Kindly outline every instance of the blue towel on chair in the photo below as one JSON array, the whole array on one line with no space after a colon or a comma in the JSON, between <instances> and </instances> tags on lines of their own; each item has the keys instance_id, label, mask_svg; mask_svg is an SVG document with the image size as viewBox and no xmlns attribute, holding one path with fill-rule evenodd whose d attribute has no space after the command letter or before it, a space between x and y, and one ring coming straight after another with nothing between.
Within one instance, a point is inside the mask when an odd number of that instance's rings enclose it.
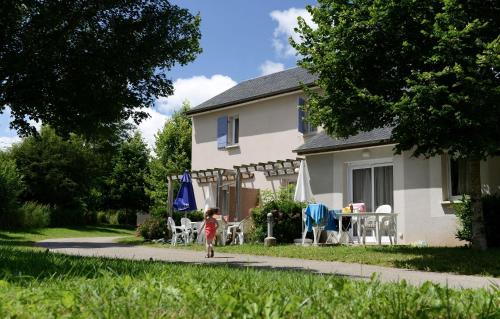
<instances>
[{"instance_id":1,"label":"blue towel on chair","mask_svg":"<svg viewBox=\"0 0 500 319\"><path fill-rule=\"evenodd\" d=\"M332 231L338 231L338 218L337 214L342 212L338 209L336 210L329 210L328 212L327 219L327 223L325 229L325 230Z\"/></svg>"},{"instance_id":2,"label":"blue towel on chair","mask_svg":"<svg viewBox=\"0 0 500 319\"><path fill-rule=\"evenodd\" d=\"M328 209L325 205L321 204L309 204L306 209L305 212L306 219L305 221L307 228L308 231L312 231L312 229L313 223L317 225L322 223L324 220L328 215Z\"/></svg>"}]
</instances>

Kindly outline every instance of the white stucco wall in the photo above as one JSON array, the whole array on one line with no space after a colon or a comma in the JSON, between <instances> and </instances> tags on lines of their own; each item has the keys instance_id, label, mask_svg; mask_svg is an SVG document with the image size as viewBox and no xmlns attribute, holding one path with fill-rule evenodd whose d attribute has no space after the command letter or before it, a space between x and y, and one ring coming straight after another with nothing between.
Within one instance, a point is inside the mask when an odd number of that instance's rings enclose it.
<instances>
[{"instance_id":1,"label":"white stucco wall","mask_svg":"<svg viewBox=\"0 0 500 319\"><path fill-rule=\"evenodd\" d=\"M349 204L348 173L348 164L362 160L391 159L393 164L394 192L394 211L398 213L398 242L403 243L411 243L422 239L432 245L460 245L464 243L455 239L457 221L446 194L447 170L440 157L425 159L412 158L409 153L393 156L392 146L369 147L369 158L363 157L363 149L341 151L307 156L308 167L311 177L311 185L316 201L324 203L330 208L340 208ZM293 93L235 107L193 116L192 170L219 168L231 169L236 165L281 160L298 157L292 151L304 143L308 136L303 136L297 129L297 113L296 104L299 93ZM217 118L221 116L235 116L239 116L239 147L225 150L217 150ZM481 180L484 192L500 192L500 156L481 163ZM242 187L273 190L277 190L282 186L285 179L296 181L297 175L275 178L267 178L260 172L255 172L255 178L242 182ZM203 207L208 191L208 184L201 185L195 182L194 187L196 199L199 207Z\"/></svg>"},{"instance_id":2,"label":"white stucco wall","mask_svg":"<svg viewBox=\"0 0 500 319\"><path fill-rule=\"evenodd\" d=\"M383 158L392 158L393 165L394 191L394 212L398 213L398 239L400 243L411 243L423 240L431 245L442 246L450 246L463 245L464 243L456 239L457 220L453 212L452 205L449 203L443 183L448 183L446 168L442 162L441 157L426 159L412 158L408 152L401 155L393 155L391 146L370 148L370 160L375 160ZM345 206L349 203L348 176L348 167L349 163L367 159L362 157L362 150L352 150L306 156L311 179L311 186L316 200L325 204L330 208L340 208ZM494 158L481 163L483 189L487 189L491 192L498 192L500 184L500 158Z\"/></svg>"},{"instance_id":3,"label":"white stucco wall","mask_svg":"<svg viewBox=\"0 0 500 319\"><path fill-rule=\"evenodd\" d=\"M288 159L295 159L297 155L293 150L304 143L308 136L304 137L297 129L297 100L299 92L285 95L239 106L193 116L192 170L199 170L215 168L221 168L232 169L236 165L264 162ZM235 116L239 116L239 147L222 150L217 149L217 118L224 116ZM254 180L243 180L242 187L276 190L280 187L282 178L267 178L260 172L256 172ZM198 185L194 182L196 199L199 207L203 206L208 185ZM284 178L296 180L296 174Z\"/></svg>"}]
</instances>

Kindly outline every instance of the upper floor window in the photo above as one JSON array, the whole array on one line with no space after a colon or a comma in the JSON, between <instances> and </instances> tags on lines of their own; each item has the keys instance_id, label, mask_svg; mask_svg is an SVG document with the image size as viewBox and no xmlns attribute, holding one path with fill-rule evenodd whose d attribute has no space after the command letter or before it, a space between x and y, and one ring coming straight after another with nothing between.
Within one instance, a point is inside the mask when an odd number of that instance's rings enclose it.
<instances>
[{"instance_id":1,"label":"upper floor window","mask_svg":"<svg viewBox=\"0 0 500 319\"><path fill-rule=\"evenodd\" d=\"M230 146L239 144L239 119L238 114L230 117L226 116L219 117L217 120L217 145L218 149L224 149Z\"/></svg>"},{"instance_id":2,"label":"upper floor window","mask_svg":"<svg viewBox=\"0 0 500 319\"><path fill-rule=\"evenodd\" d=\"M460 199L462 195L468 194L470 193L469 172L466 159L457 159L459 160L449 159L449 191L450 199Z\"/></svg>"},{"instance_id":3,"label":"upper floor window","mask_svg":"<svg viewBox=\"0 0 500 319\"><path fill-rule=\"evenodd\" d=\"M239 143L239 119L238 115L234 115L236 116L229 117L228 120L228 145L235 145Z\"/></svg>"},{"instance_id":4,"label":"upper floor window","mask_svg":"<svg viewBox=\"0 0 500 319\"><path fill-rule=\"evenodd\" d=\"M299 96L298 101L298 131L303 134L308 134L313 133L317 131L317 127L310 124L307 120L307 115L306 111L303 110L303 106L305 105L305 100Z\"/></svg>"}]
</instances>

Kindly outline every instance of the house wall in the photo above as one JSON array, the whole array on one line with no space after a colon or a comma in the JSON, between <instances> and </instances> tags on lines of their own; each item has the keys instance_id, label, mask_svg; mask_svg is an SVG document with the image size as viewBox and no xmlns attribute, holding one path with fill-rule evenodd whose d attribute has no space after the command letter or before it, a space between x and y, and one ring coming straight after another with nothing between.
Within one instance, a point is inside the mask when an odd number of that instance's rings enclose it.
<instances>
[{"instance_id":1,"label":"house wall","mask_svg":"<svg viewBox=\"0 0 500 319\"><path fill-rule=\"evenodd\" d=\"M444 158L436 157L428 159L414 158L407 152L400 155L393 155L392 146L369 147L368 158L362 149L333 152L306 156L311 180L311 187L316 201L324 203L330 208L341 208L349 204L348 169L349 163L365 160L392 159L394 184L394 211L398 213L398 241L403 244L423 240L432 245L460 245L465 244L455 239L457 220L447 196L447 162ZM299 93L293 93L235 107L193 116L192 170L218 168L232 169L235 165L264 162L294 158L298 157L292 150L303 144L309 136L303 136L297 129L297 111L296 106ZM217 150L217 118L221 116L233 116L239 115L239 147ZM481 163L481 179L483 192L488 193L500 192L500 157L495 157ZM242 187L252 189L264 189L276 191L288 181L295 182L298 175L266 178L261 172L254 172L254 178L242 181ZM195 181L194 190L198 206L203 208L208 192L209 184L199 184ZM247 212L246 203L244 209L243 215ZM249 195L249 201L254 201L253 197Z\"/></svg>"},{"instance_id":2,"label":"house wall","mask_svg":"<svg viewBox=\"0 0 500 319\"><path fill-rule=\"evenodd\" d=\"M333 210L349 205L348 172L348 165L353 162L364 160L374 160L386 158L391 158L393 163L394 193L394 212L398 213L398 242L403 243L411 243L423 240L431 245L446 246L464 245L464 242L456 240L457 219L445 192L448 181L446 166L440 157L425 159L411 157L411 153L406 152L401 155L393 155L391 146L369 148L370 154L369 159L363 158L361 149L320 154L306 156L309 171L311 179L311 187L316 201L323 203ZM481 163L483 189L488 189L491 193L500 191L500 158L497 157Z\"/></svg>"},{"instance_id":3,"label":"house wall","mask_svg":"<svg viewBox=\"0 0 500 319\"><path fill-rule=\"evenodd\" d=\"M309 136L305 136L298 131L297 124L297 100L300 95L298 92L289 94L218 111L205 113L193 116L192 147L192 170L219 168L233 169L235 165L264 162L296 158L297 154L291 151L304 143ZM217 149L217 119L222 116L235 116L239 116L239 140L238 147L221 150ZM267 178L260 172L255 172L255 178L248 180L243 180L242 187L262 189L278 190L286 179L296 181L297 175L293 175L280 178ZM195 182L194 187L196 199L198 206L202 206L205 200L207 192L207 184L201 185Z\"/></svg>"}]
</instances>

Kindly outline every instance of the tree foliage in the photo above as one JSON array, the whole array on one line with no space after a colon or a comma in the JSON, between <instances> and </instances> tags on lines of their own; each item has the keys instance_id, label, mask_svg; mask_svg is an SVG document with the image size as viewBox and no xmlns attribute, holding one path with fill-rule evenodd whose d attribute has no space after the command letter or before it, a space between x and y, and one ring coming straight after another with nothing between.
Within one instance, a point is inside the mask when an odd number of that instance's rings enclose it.
<instances>
[{"instance_id":1,"label":"tree foliage","mask_svg":"<svg viewBox=\"0 0 500 319\"><path fill-rule=\"evenodd\" d=\"M19 199L24 189L24 184L22 176L16 166L14 159L6 153L0 151L0 227L17 227L20 221L16 214L20 205L19 204Z\"/></svg>"},{"instance_id":2,"label":"tree foliage","mask_svg":"<svg viewBox=\"0 0 500 319\"><path fill-rule=\"evenodd\" d=\"M26 137L20 144L14 145L4 158L13 158L16 162L2 161L0 167L4 167L10 179L24 186L18 197L12 195L8 198L17 198L21 201L40 203L37 207L38 211L46 206L53 208L51 225L73 225L95 222L97 211L110 210L121 215L120 222L130 224L135 223L135 213L148 211L150 201L145 192L145 179L148 172L150 154L138 131L130 137L128 125L123 125L122 129L111 136L109 141L88 142L81 137L73 134L66 140L59 136L51 127L43 126L38 137ZM32 209L24 209L24 211L35 211Z\"/></svg>"},{"instance_id":3,"label":"tree foliage","mask_svg":"<svg viewBox=\"0 0 500 319\"><path fill-rule=\"evenodd\" d=\"M135 217L137 212L146 212L149 208L149 199L145 192L145 179L148 171L149 157L149 151L139 132L136 132L133 136L121 144L115 157L113 158L111 174L107 182L109 186L110 194L110 203L113 208L118 209L124 209L127 213L127 224L135 224Z\"/></svg>"},{"instance_id":4,"label":"tree foliage","mask_svg":"<svg viewBox=\"0 0 500 319\"><path fill-rule=\"evenodd\" d=\"M95 167L92 152L83 139L75 135L71 135L69 139L65 140L56 134L54 129L43 125L39 137L27 137L19 144L13 146L11 151L17 165L18 170L22 173L27 187L21 198L26 201L32 201L53 206L55 210L52 218L52 224L74 224L83 223L83 214L86 208L85 201L88 196L95 174Z\"/></svg>"},{"instance_id":5,"label":"tree foliage","mask_svg":"<svg viewBox=\"0 0 500 319\"><path fill-rule=\"evenodd\" d=\"M303 57L299 64L319 75L320 93L311 92L308 107L311 122L323 126L331 135L343 137L385 126L392 126L397 151L413 150L414 155L434 156L445 151L454 156L483 158L497 153L500 148L500 126L498 122L500 118L500 7L497 1L487 0L466 1L452 0L391 1L379 0L320 0L318 6L308 7L318 28L312 29L301 20L299 30L304 42L293 44Z\"/></svg>"},{"instance_id":6,"label":"tree foliage","mask_svg":"<svg viewBox=\"0 0 500 319\"><path fill-rule=\"evenodd\" d=\"M482 210L480 201L481 189L479 160L498 154L500 147L500 28L500 4L493 0L352 0L320 0L316 7L308 7L318 28L313 29L301 19L298 28L302 42L291 42L302 56L301 65L319 76L320 92L309 90L308 112L310 122L323 126L329 134L342 137L382 127L391 127L396 152L411 151L413 155L427 157L447 153L456 158L467 158L470 171L473 235L473 247L485 249L486 243Z\"/></svg>"},{"instance_id":7,"label":"tree foliage","mask_svg":"<svg viewBox=\"0 0 500 319\"><path fill-rule=\"evenodd\" d=\"M186 114L190 107L189 102L185 101L180 110L173 113L172 118L167 121L162 130L156 135L155 150L156 157L151 160L150 170L150 174L148 178L148 192L156 207L166 207L167 193L168 175L173 174L180 173L191 168L191 156L192 124L191 120Z\"/></svg>"},{"instance_id":8,"label":"tree foliage","mask_svg":"<svg viewBox=\"0 0 500 319\"><path fill-rule=\"evenodd\" d=\"M131 115L137 122L148 115L139 110L152 105L158 96L167 96L173 93L172 82L165 73L176 64L183 65L193 60L201 50L199 46L200 33L199 28L200 18L166 0L153 1L139 0L124 1L112 0L80 0L70 1L48 0L7 0L0 2L0 112L6 106L10 107L13 118L11 125L23 134L33 133L34 129L29 123L29 119L39 121L49 125L62 135L74 133L90 136L106 133Z\"/></svg>"}]
</instances>

